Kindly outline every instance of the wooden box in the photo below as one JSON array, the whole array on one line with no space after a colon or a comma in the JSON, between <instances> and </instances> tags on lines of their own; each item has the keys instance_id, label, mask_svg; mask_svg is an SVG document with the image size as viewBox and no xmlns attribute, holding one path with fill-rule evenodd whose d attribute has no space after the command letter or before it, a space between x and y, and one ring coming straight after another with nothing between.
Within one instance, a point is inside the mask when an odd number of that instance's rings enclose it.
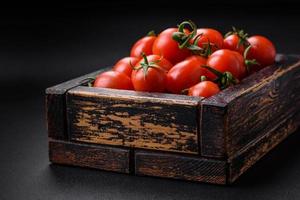
<instances>
[{"instance_id":1,"label":"wooden box","mask_svg":"<svg viewBox=\"0 0 300 200\"><path fill-rule=\"evenodd\" d=\"M194 97L161 93L147 93L112 89L92 88L86 86L87 78L98 74L101 70L46 89L46 102L49 142L49 160L54 163L72 165L133 174L171 178L221 184L228 184L233 182L250 167L299 127L300 121L300 64L298 56L290 56L278 55L276 64L265 68L243 80L240 84L228 88L213 97L205 99Z\"/></svg>"}]
</instances>

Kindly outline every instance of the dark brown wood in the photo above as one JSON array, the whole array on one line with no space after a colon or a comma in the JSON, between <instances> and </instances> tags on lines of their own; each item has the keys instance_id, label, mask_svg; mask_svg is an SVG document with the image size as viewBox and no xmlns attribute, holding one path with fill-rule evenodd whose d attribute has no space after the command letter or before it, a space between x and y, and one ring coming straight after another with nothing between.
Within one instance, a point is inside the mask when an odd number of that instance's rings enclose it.
<instances>
[{"instance_id":1,"label":"dark brown wood","mask_svg":"<svg viewBox=\"0 0 300 200\"><path fill-rule=\"evenodd\" d=\"M266 126L272 127L282 120L288 115L295 112L300 109L300 65L299 58L295 57L281 57L284 61L273 66L269 66L250 76L245 79L238 85L231 87L212 97L202 101L202 105L201 136L201 151L203 156L216 157L232 156L242 148L246 146L254 140L266 134Z\"/></svg>"},{"instance_id":2,"label":"dark brown wood","mask_svg":"<svg viewBox=\"0 0 300 200\"><path fill-rule=\"evenodd\" d=\"M289 116L274 127L270 130L264 136L258 140L251 143L239 152L232 158L227 161L230 163L229 170L229 182L233 182L260 159L272 149L276 146L288 136L292 133L294 133L300 125L300 112L296 113L296 114Z\"/></svg>"},{"instance_id":3,"label":"dark brown wood","mask_svg":"<svg viewBox=\"0 0 300 200\"><path fill-rule=\"evenodd\" d=\"M82 87L79 86L67 92L67 101L68 125L72 140L77 141L101 144L118 145L123 146L179 152L198 154L198 128L199 106L200 98L168 94L162 94L140 93L132 91Z\"/></svg>"},{"instance_id":4,"label":"dark brown wood","mask_svg":"<svg viewBox=\"0 0 300 200\"><path fill-rule=\"evenodd\" d=\"M200 139L201 155L203 156L220 158L224 158L226 156L225 141L225 133L226 121L225 121L227 113L227 108L226 103L222 105L219 100L216 104L210 99L208 103L205 99L201 104L202 109L202 117L200 121L200 135L201 141Z\"/></svg>"},{"instance_id":5,"label":"dark brown wood","mask_svg":"<svg viewBox=\"0 0 300 200\"><path fill-rule=\"evenodd\" d=\"M125 173L129 173L129 149L111 147L96 145L89 145L70 142L50 139L49 144L49 158L52 163L62 164L69 165L92 168Z\"/></svg>"},{"instance_id":6,"label":"dark brown wood","mask_svg":"<svg viewBox=\"0 0 300 200\"><path fill-rule=\"evenodd\" d=\"M107 69L102 69L77 78L71 80L46 89L46 114L47 122L48 136L52 138L59 139L67 139L68 137L66 127L66 118L65 111L66 113L65 97L65 93L70 89L79 85L83 84L88 81L83 81L86 79L90 77L94 77L102 71Z\"/></svg>"},{"instance_id":7,"label":"dark brown wood","mask_svg":"<svg viewBox=\"0 0 300 200\"><path fill-rule=\"evenodd\" d=\"M139 175L143 175L160 177L164 177L176 179L181 179L193 181L197 181L218 184L226 184L226 173L227 165L225 161L215 160L189 156L185 156L165 153L160 153L145 151L136 151L135 156L135 173Z\"/></svg>"}]
</instances>

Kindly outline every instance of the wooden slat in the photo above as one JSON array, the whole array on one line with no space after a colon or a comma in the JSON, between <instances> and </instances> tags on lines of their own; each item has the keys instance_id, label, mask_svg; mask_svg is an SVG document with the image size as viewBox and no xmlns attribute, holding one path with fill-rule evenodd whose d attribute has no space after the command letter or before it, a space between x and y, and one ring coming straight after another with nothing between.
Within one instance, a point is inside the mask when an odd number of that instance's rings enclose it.
<instances>
[{"instance_id":1,"label":"wooden slat","mask_svg":"<svg viewBox=\"0 0 300 200\"><path fill-rule=\"evenodd\" d=\"M139 175L143 175L161 177L194 181L204 182L218 184L226 184L226 170L227 166L225 161L221 161L196 157L177 155L164 153L160 153L144 151L136 151L135 156L135 173Z\"/></svg>"},{"instance_id":2,"label":"wooden slat","mask_svg":"<svg viewBox=\"0 0 300 200\"><path fill-rule=\"evenodd\" d=\"M57 164L61 164L92 168L110 171L120 172L125 173L129 173L129 150L127 149L117 148L104 146L94 145L89 145L69 142L56 140L49 140L49 157L50 161Z\"/></svg>"},{"instance_id":3,"label":"wooden slat","mask_svg":"<svg viewBox=\"0 0 300 200\"><path fill-rule=\"evenodd\" d=\"M241 175L261 158L282 141L292 133L295 132L300 125L300 112L296 113L296 114L289 116L284 120L279 123L272 129L268 131L266 135L256 141L253 142L236 154L233 158L229 159L230 166L229 175L229 182L233 182Z\"/></svg>"},{"instance_id":4,"label":"wooden slat","mask_svg":"<svg viewBox=\"0 0 300 200\"><path fill-rule=\"evenodd\" d=\"M108 70L106 69L102 69L77 78L71 80L54 86L46 89L46 114L47 122L48 136L52 138L59 139L67 139L68 137L66 128L65 101L65 93L70 89L79 85L83 84L85 79L89 77L93 77L100 73L101 71Z\"/></svg>"},{"instance_id":5,"label":"wooden slat","mask_svg":"<svg viewBox=\"0 0 300 200\"><path fill-rule=\"evenodd\" d=\"M69 91L67 95L67 109L68 127L72 140L91 143L115 145L151 149L198 154L198 128L199 106L200 98L191 97L180 95L145 93L131 91L96 88L81 87L79 86Z\"/></svg>"}]
</instances>

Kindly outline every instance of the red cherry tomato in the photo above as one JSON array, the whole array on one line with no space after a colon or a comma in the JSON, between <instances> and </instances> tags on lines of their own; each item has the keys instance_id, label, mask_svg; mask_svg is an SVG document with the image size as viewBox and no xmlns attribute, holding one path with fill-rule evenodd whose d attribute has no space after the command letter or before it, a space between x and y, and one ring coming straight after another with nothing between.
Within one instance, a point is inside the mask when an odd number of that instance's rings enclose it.
<instances>
[{"instance_id":1,"label":"red cherry tomato","mask_svg":"<svg viewBox=\"0 0 300 200\"><path fill-rule=\"evenodd\" d=\"M224 39L223 44L223 49L228 49L230 50L240 52L238 53L243 54L245 49L244 45L242 44L239 45L240 38L239 37L237 34L233 34L231 35L230 35Z\"/></svg>"},{"instance_id":2,"label":"red cherry tomato","mask_svg":"<svg viewBox=\"0 0 300 200\"><path fill-rule=\"evenodd\" d=\"M204 97L206 98L214 95L220 92L220 89L218 85L211 81L203 81L195 85L189 89L188 94L190 96L195 96Z\"/></svg>"},{"instance_id":3,"label":"red cherry tomato","mask_svg":"<svg viewBox=\"0 0 300 200\"><path fill-rule=\"evenodd\" d=\"M218 49L221 49L223 45L223 37L221 33L214 29L206 28L199 28L201 29L197 29L197 35L203 35L199 38L198 45L198 46L202 48L205 47L206 43L207 45L209 41L213 48L211 49L214 51Z\"/></svg>"},{"instance_id":4,"label":"red cherry tomato","mask_svg":"<svg viewBox=\"0 0 300 200\"><path fill-rule=\"evenodd\" d=\"M250 42L251 47L247 55L247 59L254 59L260 64L251 67L251 71L255 71L260 69L266 66L272 65L275 62L276 50L272 42L268 39L266 37L260 36L256 35L258 36L253 36L249 38L248 39L249 44Z\"/></svg>"},{"instance_id":5,"label":"red cherry tomato","mask_svg":"<svg viewBox=\"0 0 300 200\"><path fill-rule=\"evenodd\" d=\"M207 61L207 65L212 68L222 73L227 71L231 73L234 77L240 80L245 76L246 69L245 66L243 57L238 53L237 52L226 49L216 50L213 54L211 54ZM214 80L217 76L211 72L207 72L207 76L210 80Z\"/></svg>"},{"instance_id":6,"label":"red cherry tomato","mask_svg":"<svg viewBox=\"0 0 300 200\"><path fill-rule=\"evenodd\" d=\"M132 73L131 78L133 86L136 91L155 92L164 92L166 87L166 71L172 67L172 65L169 61L162 57L157 55L150 55L138 62L138 64L134 67L136 68ZM142 65L146 66L147 67L142 67Z\"/></svg>"},{"instance_id":7,"label":"red cherry tomato","mask_svg":"<svg viewBox=\"0 0 300 200\"><path fill-rule=\"evenodd\" d=\"M129 90L133 89L133 87L130 79L126 74L115 71L108 71L103 73L102 73L96 77L95 81L94 82L94 87L109 88L116 89L120 89Z\"/></svg>"},{"instance_id":8,"label":"red cherry tomato","mask_svg":"<svg viewBox=\"0 0 300 200\"><path fill-rule=\"evenodd\" d=\"M153 49L152 50L153 54L160 55L167 59L168 60L173 64L175 64L183 60L190 55L190 53L188 49L181 49L178 47L178 43L174 40L173 41L172 35L173 33L178 31L178 28L168 28L159 34L153 45Z\"/></svg>"},{"instance_id":9,"label":"red cherry tomato","mask_svg":"<svg viewBox=\"0 0 300 200\"><path fill-rule=\"evenodd\" d=\"M130 77L131 77L132 70L132 66L135 66L136 64L140 59L141 58L131 57L125 57L120 60L114 65L113 70L116 71L123 73Z\"/></svg>"},{"instance_id":10,"label":"red cherry tomato","mask_svg":"<svg viewBox=\"0 0 300 200\"><path fill-rule=\"evenodd\" d=\"M152 53L152 48L153 44L156 39L156 36L154 35L148 35L150 36L146 36L138 40L133 46L131 50L130 55L132 57L142 57L141 54L144 53L146 55L151 55Z\"/></svg>"},{"instance_id":11,"label":"red cherry tomato","mask_svg":"<svg viewBox=\"0 0 300 200\"><path fill-rule=\"evenodd\" d=\"M206 74L207 70L201 66L206 64L206 59L200 56L190 56L185 60L176 64L168 73L167 76L167 89L168 91L173 93L177 93L177 94L182 92L182 90L187 89L192 86L199 82L200 82L200 78L201 76Z\"/></svg>"}]
</instances>

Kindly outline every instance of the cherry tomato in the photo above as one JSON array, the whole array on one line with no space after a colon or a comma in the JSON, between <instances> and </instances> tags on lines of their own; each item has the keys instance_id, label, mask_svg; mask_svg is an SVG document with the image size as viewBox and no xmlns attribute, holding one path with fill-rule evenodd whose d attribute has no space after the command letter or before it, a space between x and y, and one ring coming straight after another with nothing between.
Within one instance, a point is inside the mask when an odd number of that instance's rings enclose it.
<instances>
[{"instance_id":1,"label":"cherry tomato","mask_svg":"<svg viewBox=\"0 0 300 200\"><path fill-rule=\"evenodd\" d=\"M203 81L195 85L189 89L188 94L190 96L197 96L204 97L206 98L214 95L220 92L220 90L219 86L215 83L211 81Z\"/></svg>"},{"instance_id":2,"label":"cherry tomato","mask_svg":"<svg viewBox=\"0 0 300 200\"><path fill-rule=\"evenodd\" d=\"M167 59L168 60L173 64L175 64L183 60L190 55L190 53L188 49L181 49L178 47L178 43L172 38L173 33L178 31L178 28L168 28L159 34L153 45L153 46L152 50L153 54L160 55Z\"/></svg>"},{"instance_id":3,"label":"cherry tomato","mask_svg":"<svg viewBox=\"0 0 300 200\"><path fill-rule=\"evenodd\" d=\"M153 44L156 39L156 37L154 33L150 35L151 31L148 35L140 39L135 43L131 49L130 56L133 57L142 57L141 54L144 53L146 55L151 55L152 53L152 48Z\"/></svg>"},{"instance_id":4,"label":"cherry tomato","mask_svg":"<svg viewBox=\"0 0 300 200\"><path fill-rule=\"evenodd\" d=\"M206 64L206 59L200 56L190 56L185 60L176 64L168 73L167 76L167 89L168 91L173 93L177 93L177 94L182 92L182 90L187 89L192 86L199 82L200 82L200 78L201 76L206 74L207 70L201 66Z\"/></svg>"},{"instance_id":5,"label":"cherry tomato","mask_svg":"<svg viewBox=\"0 0 300 200\"><path fill-rule=\"evenodd\" d=\"M166 87L166 71L172 67L172 65L169 61L162 57L157 55L151 55L149 56L144 56L144 58L138 62L138 64L134 67L136 68L132 73L131 78L133 86L136 91L155 92L164 92Z\"/></svg>"},{"instance_id":6,"label":"cherry tomato","mask_svg":"<svg viewBox=\"0 0 300 200\"><path fill-rule=\"evenodd\" d=\"M228 49L230 50L240 52L238 53L243 54L245 49L244 45L242 44L239 45L240 38L239 37L237 34L233 34L231 35L230 35L224 39L223 44L223 49Z\"/></svg>"},{"instance_id":7,"label":"cherry tomato","mask_svg":"<svg viewBox=\"0 0 300 200\"><path fill-rule=\"evenodd\" d=\"M211 54L207 61L207 65L212 68L222 73L227 71L231 73L234 77L240 80L245 76L246 70L243 57L238 53L237 52L226 49L216 50L213 54ZM207 72L207 77L211 80L215 79L216 75L211 72Z\"/></svg>"},{"instance_id":8,"label":"cherry tomato","mask_svg":"<svg viewBox=\"0 0 300 200\"><path fill-rule=\"evenodd\" d=\"M141 58L131 57L125 57L120 60L114 65L113 70L116 71L123 73L130 77L131 77L132 70L132 66L135 66L136 64L140 59Z\"/></svg>"},{"instance_id":9,"label":"cherry tomato","mask_svg":"<svg viewBox=\"0 0 300 200\"><path fill-rule=\"evenodd\" d=\"M251 47L247 55L247 59L255 59L259 64L260 65L255 65L251 67L251 71L255 71L260 69L266 66L272 65L275 62L276 50L272 42L268 39L266 37L260 36L256 35L258 36L253 36L249 38L248 39L249 44L250 42Z\"/></svg>"},{"instance_id":10,"label":"cherry tomato","mask_svg":"<svg viewBox=\"0 0 300 200\"><path fill-rule=\"evenodd\" d=\"M199 38L198 45L199 47L203 48L210 42L213 48L211 49L214 51L218 49L221 49L223 45L223 37L221 33L214 29L206 28L199 28L201 29L197 29L197 35L203 35Z\"/></svg>"},{"instance_id":11,"label":"cherry tomato","mask_svg":"<svg viewBox=\"0 0 300 200\"><path fill-rule=\"evenodd\" d=\"M108 71L103 73L102 73L96 77L95 81L94 82L94 87L109 88L116 89L120 89L129 90L133 89L133 87L130 79L126 74L115 71Z\"/></svg>"}]
</instances>

